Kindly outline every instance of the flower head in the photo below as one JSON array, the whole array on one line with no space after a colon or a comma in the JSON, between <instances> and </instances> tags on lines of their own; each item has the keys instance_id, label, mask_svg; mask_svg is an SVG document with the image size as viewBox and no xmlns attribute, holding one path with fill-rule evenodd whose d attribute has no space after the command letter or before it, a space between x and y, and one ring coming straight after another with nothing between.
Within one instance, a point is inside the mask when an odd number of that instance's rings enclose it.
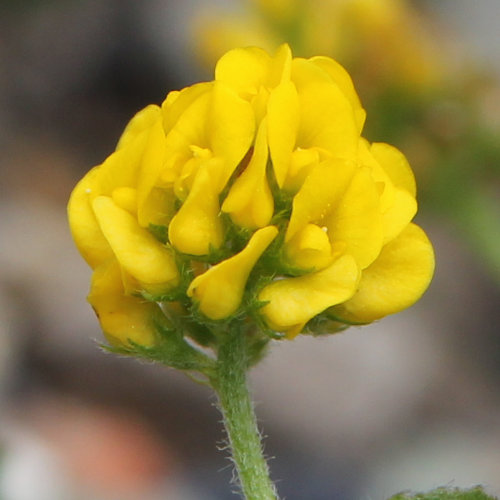
<instances>
[{"instance_id":1,"label":"flower head","mask_svg":"<svg viewBox=\"0 0 500 500\"><path fill-rule=\"evenodd\" d=\"M192 336L195 321L212 334L220 325L233 321L264 326L262 334L294 336L301 332L335 331L349 324L367 323L408 307L423 294L432 276L434 263L432 247L423 231L411 222L416 212L415 181L404 155L392 146L380 143L371 144L361 136L365 114L348 73L338 63L326 57L293 58L288 45L282 45L273 57L258 48L232 49L216 65L215 80L169 93L162 106L148 106L129 122L115 150L102 164L90 170L73 191L68 207L71 230L78 248L94 271L89 300L99 316L102 328L113 343L153 345L158 340L154 329L162 315L181 325L181 335ZM204 343L216 342L209 334L204 336Z\"/></svg>"}]
</instances>

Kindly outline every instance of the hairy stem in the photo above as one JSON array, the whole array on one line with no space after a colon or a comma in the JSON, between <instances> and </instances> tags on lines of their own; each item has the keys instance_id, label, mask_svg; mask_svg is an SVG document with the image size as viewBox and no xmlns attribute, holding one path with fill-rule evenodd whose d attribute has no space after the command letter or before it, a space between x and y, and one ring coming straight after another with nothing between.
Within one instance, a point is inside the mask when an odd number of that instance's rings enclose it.
<instances>
[{"instance_id":1,"label":"hairy stem","mask_svg":"<svg viewBox=\"0 0 500 500\"><path fill-rule=\"evenodd\" d=\"M256 419L247 384L246 375L248 367L247 356L247 346L244 334L241 330L236 329L227 333L219 348L217 364L217 374L214 387L218 395L225 426L228 436L233 458L237 471L242 491L247 500L277 500L277 494L269 476L269 470L263 454L260 434L257 426Z\"/></svg>"}]
</instances>

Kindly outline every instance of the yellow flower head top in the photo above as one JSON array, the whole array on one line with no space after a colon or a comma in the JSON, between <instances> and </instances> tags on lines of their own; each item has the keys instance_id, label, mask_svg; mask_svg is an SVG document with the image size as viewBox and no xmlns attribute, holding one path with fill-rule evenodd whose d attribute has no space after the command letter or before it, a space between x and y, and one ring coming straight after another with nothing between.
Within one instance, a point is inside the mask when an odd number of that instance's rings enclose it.
<instances>
[{"instance_id":1,"label":"yellow flower head top","mask_svg":"<svg viewBox=\"0 0 500 500\"><path fill-rule=\"evenodd\" d=\"M68 207L71 230L79 250L94 271L89 299L111 344L154 346L166 330L173 339L187 337L210 347L218 335L231 322L257 326L261 339L338 331L347 325L368 323L408 307L422 295L431 280L434 264L433 250L424 232L411 221L417 211L414 176L403 154L389 144L370 143L361 136L365 115L348 73L337 63L328 57L293 58L288 45L281 46L273 57L257 47L231 50L218 61L214 80L169 93L161 107L150 105L136 115L127 126L115 150L102 164L90 170L74 189Z\"/></svg>"}]
</instances>

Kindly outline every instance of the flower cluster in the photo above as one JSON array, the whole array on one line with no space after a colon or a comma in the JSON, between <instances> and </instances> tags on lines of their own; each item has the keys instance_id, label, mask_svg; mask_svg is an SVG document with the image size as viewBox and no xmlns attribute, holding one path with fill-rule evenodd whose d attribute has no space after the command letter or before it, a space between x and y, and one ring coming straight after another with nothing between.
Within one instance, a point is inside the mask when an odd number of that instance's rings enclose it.
<instances>
[{"instance_id":1,"label":"flower cluster","mask_svg":"<svg viewBox=\"0 0 500 500\"><path fill-rule=\"evenodd\" d=\"M74 189L69 204L70 225L77 247L94 271L89 298L110 343L154 345L161 323L189 325L183 333L209 344L210 331L234 321L258 325L263 335L292 338L300 332L323 333L340 330L344 325L368 323L414 304L428 286L435 266L432 247L423 231L411 221L417 211L414 176L403 154L389 144L370 143L361 136L365 115L348 73L330 57L293 58L288 45L281 46L273 57L257 47L231 50L218 61L214 80L169 93L161 107L150 105L136 115L127 126L115 151L102 164L90 170Z\"/></svg>"}]
</instances>

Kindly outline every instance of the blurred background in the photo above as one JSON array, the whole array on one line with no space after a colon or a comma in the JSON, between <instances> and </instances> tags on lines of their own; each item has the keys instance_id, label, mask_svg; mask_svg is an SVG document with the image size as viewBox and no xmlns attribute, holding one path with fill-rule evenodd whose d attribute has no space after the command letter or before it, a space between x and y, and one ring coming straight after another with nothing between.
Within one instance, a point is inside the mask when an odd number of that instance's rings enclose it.
<instances>
[{"instance_id":1,"label":"blurred background","mask_svg":"<svg viewBox=\"0 0 500 500\"><path fill-rule=\"evenodd\" d=\"M410 310L370 326L322 339L302 338L273 345L269 357L252 372L252 384L273 477L286 500L380 500L405 489L424 490L441 485L468 487L481 482L491 494L500 495L500 54L500 2L492 0L399 1L395 0L144 0L0 0L0 500L223 500L237 497L231 491L232 466L225 456L220 418L211 392L173 371L106 354L98 348L103 339L90 307L85 301L91 274L71 242L64 209L72 187L90 167L101 162L112 150L126 121L147 103L160 103L169 90L212 78L214 61L230 47L257 44L272 51L283 41L289 42L296 56L330 55L344 64L352 76L368 114L365 137L398 145L409 158L418 180L420 209L417 219L434 243L437 261L436 277L424 298Z\"/></svg>"}]
</instances>

